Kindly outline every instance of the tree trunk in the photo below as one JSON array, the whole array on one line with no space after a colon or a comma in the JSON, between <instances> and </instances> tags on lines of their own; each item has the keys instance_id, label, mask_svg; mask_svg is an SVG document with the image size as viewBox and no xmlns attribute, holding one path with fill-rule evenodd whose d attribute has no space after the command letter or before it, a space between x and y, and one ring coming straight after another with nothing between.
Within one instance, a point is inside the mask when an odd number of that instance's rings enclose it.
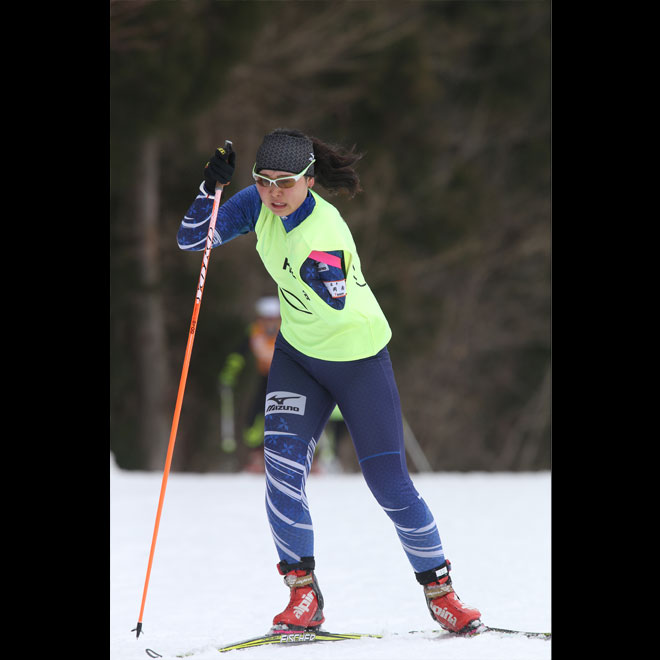
<instances>
[{"instance_id":1,"label":"tree trunk","mask_svg":"<svg viewBox=\"0 0 660 660\"><path fill-rule=\"evenodd\" d=\"M135 185L136 203L136 217L138 240L139 280L136 315L137 341L137 363L140 399L139 403L140 417L139 439L146 469L155 470L163 468L169 439L171 411L168 410L167 393L168 376L166 344L159 262L159 233L158 229L159 209L159 140L156 136L143 139L138 149L138 162Z\"/></svg>"}]
</instances>

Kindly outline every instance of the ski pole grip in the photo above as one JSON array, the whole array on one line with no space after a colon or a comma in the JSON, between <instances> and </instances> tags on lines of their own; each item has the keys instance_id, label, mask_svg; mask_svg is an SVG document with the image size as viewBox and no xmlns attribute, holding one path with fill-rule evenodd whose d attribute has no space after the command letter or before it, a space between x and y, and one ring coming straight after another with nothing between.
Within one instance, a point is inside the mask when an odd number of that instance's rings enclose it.
<instances>
[{"instance_id":1,"label":"ski pole grip","mask_svg":"<svg viewBox=\"0 0 660 660\"><path fill-rule=\"evenodd\" d=\"M231 150L233 149L233 145L232 141L226 139L224 144L224 148L226 151ZM225 186L230 184L222 184L218 182L216 184L215 190L221 189Z\"/></svg>"}]
</instances>

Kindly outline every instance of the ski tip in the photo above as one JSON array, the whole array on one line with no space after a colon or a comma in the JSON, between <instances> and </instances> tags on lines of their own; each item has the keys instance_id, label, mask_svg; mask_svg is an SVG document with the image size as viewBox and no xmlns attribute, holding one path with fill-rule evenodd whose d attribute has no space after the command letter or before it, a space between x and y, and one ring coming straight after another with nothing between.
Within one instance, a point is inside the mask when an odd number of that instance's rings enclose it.
<instances>
[{"instance_id":1,"label":"ski tip","mask_svg":"<svg viewBox=\"0 0 660 660\"><path fill-rule=\"evenodd\" d=\"M536 632L519 630L515 630L497 627L486 626L484 632L487 632L504 635L523 636L529 638L551 640L551 632Z\"/></svg>"}]
</instances>

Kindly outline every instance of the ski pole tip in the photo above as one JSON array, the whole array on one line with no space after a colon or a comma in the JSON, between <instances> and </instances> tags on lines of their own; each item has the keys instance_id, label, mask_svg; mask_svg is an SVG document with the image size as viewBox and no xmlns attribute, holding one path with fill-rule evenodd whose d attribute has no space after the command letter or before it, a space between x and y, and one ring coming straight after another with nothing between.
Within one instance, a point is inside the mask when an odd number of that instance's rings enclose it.
<instances>
[{"instance_id":1,"label":"ski pole tip","mask_svg":"<svg viewBox=\"0 0 660 660\"><path fill-rule=\"evenodd\" d=\"M139 638L139 636L142 631L142 622L138 621L136 628L131 631L132 632L136 632L136 638Z\"/></svg>"}]
</instances>

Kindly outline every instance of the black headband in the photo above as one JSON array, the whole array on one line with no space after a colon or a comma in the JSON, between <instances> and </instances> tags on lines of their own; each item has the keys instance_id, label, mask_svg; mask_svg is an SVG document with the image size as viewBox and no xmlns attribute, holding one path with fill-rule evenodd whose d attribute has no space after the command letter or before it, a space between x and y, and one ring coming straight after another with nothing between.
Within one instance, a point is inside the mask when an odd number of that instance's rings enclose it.
<instances>
[{"instance_id":1,"label":"black headband","mask_svg":"<svg viewBox=\"0 0 660 660\"><path fill-rule=\"evenodd\" d=\"M287 172L297 174L303 171L314 158L313 145L312 141L305 137L298 137L281 133L272 133L265 136L263 141L257 152L255 169L257 172L264 169ZM306 176L313 176L314 172L313 164L306 172Z\"/></svg>"}]
</instances>

